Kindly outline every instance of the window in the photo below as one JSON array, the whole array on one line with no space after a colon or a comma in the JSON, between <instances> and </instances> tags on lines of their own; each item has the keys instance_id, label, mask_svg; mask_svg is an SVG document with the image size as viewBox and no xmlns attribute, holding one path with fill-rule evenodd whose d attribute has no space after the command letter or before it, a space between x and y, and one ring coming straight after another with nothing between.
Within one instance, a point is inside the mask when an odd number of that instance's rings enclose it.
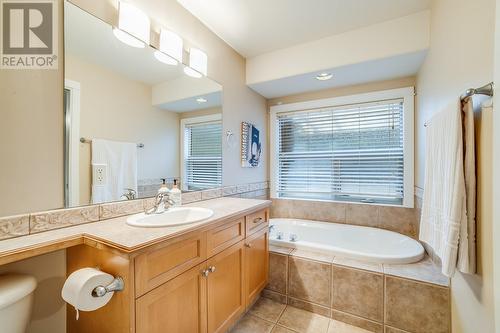
<instances>
[{"instance_id":1,"label":"window","mask_svg":"<svg viewBox=\"0 0 500 333\"><path fill-rule=\"evenodd\" d=\"M276 198L293 198L374 203L413 207L413 88L404 88L381 92L277 106L271 108L272 161L271 190L272 196Z\"/></svg>"},{"instance_id":2,"label":"window","mask_svg":"<svg viewBox=\"0 0 500 333\"><path fill-rule=\"evenodd\" d=\"M183 129L182 138L184 157L181 169L184 176L183 185L183 190L199 190L208 188L221 186L222 182L222 125L221 114L215 115L181 119L181 128Z\"/></svg>"}]
</instances>

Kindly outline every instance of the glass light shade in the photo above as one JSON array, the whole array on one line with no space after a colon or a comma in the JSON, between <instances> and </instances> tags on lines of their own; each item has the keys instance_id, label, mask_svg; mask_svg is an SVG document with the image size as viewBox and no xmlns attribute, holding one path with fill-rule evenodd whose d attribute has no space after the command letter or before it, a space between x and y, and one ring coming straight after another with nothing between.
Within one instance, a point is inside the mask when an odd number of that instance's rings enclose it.
<instances>
[{"instance_id":1,"label":"glass light shade","mask_svg":"<svg viewBox=\"0 0 500 333\"><path fill-rule=\"evenodd\" d=\"M189 67L184 67L184 73L189 76L192 77L197 78L201 78L202 76L202 74L196 71Z\"/></svg>"},{"instance_id":2,"label":"glass light shade","mask_svg":"<svg viewBox=\"0 0 500 333\"><path fill-rule=\"evenodd\" d=\"M148 16L143 12L134 6L126 2L120 1L119 4L119 8L118 29L123 31L120 33L115 32L115 36L123 42L131 46L138 45L138 43L131 42L133 37L144 43L149 45L150 41L150 21ZM123 32L127 33L129 36L125 37L126 36Z\"/></svg>"},{"instance_id":3,"label":"glass light shade","mask_svg":"<svg viewBox=\"0 0 500 333\"><path fill-rule=\"evenodd\" d=\"M198 78L202 76L207 76L208 59L207 54L200 50L195 48L191 48L189 55L189 67L184 67L184 71L187 75Z\"/></svg>"},{"instance_id":4,"label":"glass light shade","mask_svg":"<svg viewBox=\"0 0 500 333\"><path fill-rule=\"evenodd\" d=\"M175 33L166 29L161 28L160 33L160 41L159 50L165 54L169 56L179 62L182 62L183 54L183 41L181 37Z\"/></svg>"},{"instance_id":5,"label":"glass light shade","mask_svg":"<svg viewBox=\"0 0 500 333\"><path fill-rule=\"evenodd\" d=\"M170 65L177 65L178 63L178 61L168 55L164 53L159 51L155 51L154 54L155 58L159 61L165 64Z\"/></svg>"}]
</instances>

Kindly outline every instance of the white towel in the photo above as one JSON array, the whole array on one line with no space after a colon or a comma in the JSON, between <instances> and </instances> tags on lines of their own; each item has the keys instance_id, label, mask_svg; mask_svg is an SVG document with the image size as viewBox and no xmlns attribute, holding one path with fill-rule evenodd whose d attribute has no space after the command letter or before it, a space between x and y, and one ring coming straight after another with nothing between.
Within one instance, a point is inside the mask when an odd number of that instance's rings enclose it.
<instances>
[{"instance_id":1,"label":"white towel","mask_svg":"<svg viewBox=\"0 0 500 333\"><path fill-rule=\"evenodd\" d=\"M425 182L419 238L430 246L441 259L443 275L452 276L457 266L457 260L459 244L459 239L467 239L466 195L464 175L464 160L462 136L462 123L460 102L455 102L433 117L426 129L426 149Z\"/></svg>"},{"instance_id":2,"label":"white towel","mask_svg":"<svg viewBox=\"0 0 500 333\"><path fill-rule=\"evenodd\" d=\"M122 195L127 192L126 189L129 188L137 191L137 145L134 143L119 142L99 139L92 139L92 171L94 174L96 166L103 166L106 173L104 185L97 184L93 181L92 187L92 203L95 204L105 202L120 200ZM93 173L93 180L96 178Z\"/></svg>"}]
</instances>

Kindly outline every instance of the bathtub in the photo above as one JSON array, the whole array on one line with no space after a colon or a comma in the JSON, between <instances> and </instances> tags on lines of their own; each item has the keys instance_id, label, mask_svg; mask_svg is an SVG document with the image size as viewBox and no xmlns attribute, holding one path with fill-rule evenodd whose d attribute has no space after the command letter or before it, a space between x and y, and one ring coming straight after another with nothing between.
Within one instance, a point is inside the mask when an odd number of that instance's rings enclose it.
<instances>
[{"instance_id":1,"label":"bathtub","mask_svg":"<svg viewBox=\"0 0 500 333\"><path fill-rule=\"evenodd\" d=\"M271 231L269 237L270 245L274 245L330 254L337 256L376 263L395 264L404 264L416 262L422 259L424 255L424 247L417 241L404 235L394 232L376 228L360 226L295 219L275 218L269 220ZM295 242L289 239L296 235ZM279 239L279 234L283 236Z\"/></svg>"}]
</instances>

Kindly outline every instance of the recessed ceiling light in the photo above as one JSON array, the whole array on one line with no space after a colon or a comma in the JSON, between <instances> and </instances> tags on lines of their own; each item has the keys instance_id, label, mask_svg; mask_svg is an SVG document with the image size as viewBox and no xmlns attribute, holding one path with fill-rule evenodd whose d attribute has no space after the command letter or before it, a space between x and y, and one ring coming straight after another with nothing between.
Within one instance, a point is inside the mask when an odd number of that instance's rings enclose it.
<instances>
[{"instance_id":1,"label":"recessed ceiling light","mask_svg":"<svg viewBox=\"0 0 500 333\"><path fill-rule=\"evenodd\" d=\"M328 73L321 73L319 74L315 77L317 80L324 81L332 79L333 75L334 74Z\"/></svg>"},{"instance_id":2,"label":"recessed ceiling light","mask_svg":"<svg viewBox=\"0 0 500 333\"><path fill-rule=\"evenodd\" d=\"M197 98L196 101L197 102L200 104L202 103L206 103L207 101L208 100L202 97L199 98Z\"/></svg>"}]
</instances>

